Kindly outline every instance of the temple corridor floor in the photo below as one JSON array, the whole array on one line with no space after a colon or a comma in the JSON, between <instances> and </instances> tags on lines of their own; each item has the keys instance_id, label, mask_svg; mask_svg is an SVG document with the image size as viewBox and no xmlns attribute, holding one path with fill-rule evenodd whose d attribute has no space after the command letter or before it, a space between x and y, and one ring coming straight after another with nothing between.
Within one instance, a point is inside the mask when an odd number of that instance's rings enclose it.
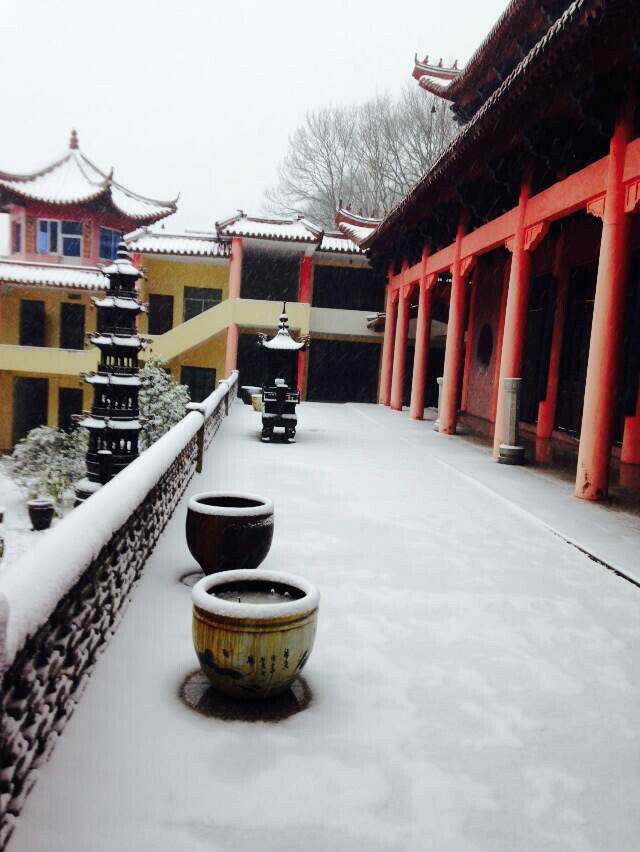
<instances>
[{"instance_id":1,"label":"temple corridor floor","mask_svg":"<svg viewBox=\"0 0 640 852\"><path fill-rule=\"evenodd\" d=\"M26 804L8 852L432 852L503 852L637 852L640 827L637 791L640 780L640 589L578 550L575 545L633 577L640 547L638 520L572 499L569 488L536 472L497 466L483 447L432 433L430 424L375 406L302 404L296 445L260 443L258 414L237 402L208 452L204 472L194 478L148 564L119 629L97 665L77 709ZM316 644L304 674L314 698L308 708L276 723L220 720L192 712L179 699L180 684L198 667L191 643L190 590L178 580L196 567L183 540L187 495L209 489L249 490L275 499L275 541L263 566L305 575L319 586L322 595Z\"/></svg>"}]
</instances>

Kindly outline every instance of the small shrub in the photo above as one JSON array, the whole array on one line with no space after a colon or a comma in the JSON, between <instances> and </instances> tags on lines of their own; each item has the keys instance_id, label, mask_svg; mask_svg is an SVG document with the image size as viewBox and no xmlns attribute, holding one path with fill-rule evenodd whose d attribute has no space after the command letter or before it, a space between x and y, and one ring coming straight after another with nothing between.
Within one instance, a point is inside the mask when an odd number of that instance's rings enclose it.
<instances>
[{"instance_id":1,"label":"small shrub","mask_svg":"<svg viewBox=\"0 0 640 852\"><path fill-rule=\"evenodd\" d=\"M164 367L164 362L160 359L150 359L140 371L142 385L139 395L140 414L147 419L140 435L140 450L149 446L169 430L185 416L185 407L190 401L190 393L188 387L175 381Z\"/></svg>"},{"instance_id":2,"label":"small shrub","mask_svg":"<svg viewBox=\"0 0 640 852\"><path fill-rule=\"evenodd\" d=\"M10 477L29 499L47 495L52 497L59 507L66 491L79 479L86 475L86 463L85 459L88 445L88 436L84 429L75 429L69 433L57 428L41 426L32 430L16 445L12 454L6 461L7 471Z\"/></svg>"}]
</instances>

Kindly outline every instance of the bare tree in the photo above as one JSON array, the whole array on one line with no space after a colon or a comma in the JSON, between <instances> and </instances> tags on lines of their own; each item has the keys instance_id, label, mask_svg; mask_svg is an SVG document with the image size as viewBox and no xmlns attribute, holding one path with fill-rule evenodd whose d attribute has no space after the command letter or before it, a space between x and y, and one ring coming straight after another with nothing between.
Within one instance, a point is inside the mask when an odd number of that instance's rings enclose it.
<instances>
[{"instance_id":1,"label":"bare tree","mask_svg":"<svg viewBox=\"0 0 640 852\"><path fill-rule=\"evenodd\" d=\"M340 202L367 213L381 215L393 207L433 164L444 147L455 136L455 128L447 103L434 97L413 85L408 85L395 100L389 95L378 96L362 104L345 107L328 107L307 113L304 124L290 136L288 151L279 166L277 184L267 189L265 199L270 212L280 215L301 214L330 227Z\"/></svg>"}]
</instances>

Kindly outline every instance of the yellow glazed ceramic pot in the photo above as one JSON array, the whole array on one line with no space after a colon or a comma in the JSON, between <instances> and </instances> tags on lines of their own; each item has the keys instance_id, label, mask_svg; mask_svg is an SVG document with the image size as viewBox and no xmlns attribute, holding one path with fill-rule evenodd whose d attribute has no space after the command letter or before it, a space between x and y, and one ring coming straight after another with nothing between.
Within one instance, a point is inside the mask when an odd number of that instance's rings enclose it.
<instances>
[{"instance_id":1,"label":"yellow glazed ceramic pot","mask_svg":"<svg viewBox=\"0 0 640 852\"><path fill-rule=\"evenodd\" d=\"M229 695L250 699L259 699L276 695L286 690L302 670L312 650L316 629L319 595L317 589L305 579L287 573L256 569L221 572L204 577L193 587L193 638L195 650L204 673L215 688Z\"/></svg>"},{"instance_id":2,"label":"yellow glazed ceramic pot","mask_svg":"<svg viewBox=\"0 0 640 852\"><path fill-rule=\"evenodd\" d=\"M256 394L252 394L251 398L252 400L252 406L255 411L260 412L262 411L262 396L261 392Z\"/></svg>"}]
</instances>

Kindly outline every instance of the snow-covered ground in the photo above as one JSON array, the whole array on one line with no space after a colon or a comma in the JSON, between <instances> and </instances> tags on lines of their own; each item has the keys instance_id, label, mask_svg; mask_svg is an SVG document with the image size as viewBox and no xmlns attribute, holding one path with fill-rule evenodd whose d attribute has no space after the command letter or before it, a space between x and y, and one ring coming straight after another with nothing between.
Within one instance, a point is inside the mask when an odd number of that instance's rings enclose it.
<instances>
[{"instance_id":1,"label":"snow-covered ground","mask_svg":"<svg viewBox=\"0 0 640 852\"><path fill-rule=\"evenodd\" d=\"M264 567L300 573L319 585L322 595L317 642L304 674L315 696L308 709L276 724L217 720L190 712L177 697L180 683L198 665L191 645L190 592L177 579L195 566L184 543L185 496L159 543L116 636L98 664L76 712L26 804L8 852L205 852L428 852L432 850L511 852L636 852L640 827L637 793L640 777L640 650L639 589L578 551L551 530L567 490L534 473L494 465L484 448L433 433L430 426L374 406L302 405L297 445L267 445L258 441L259 415L238 402L208 452L204 473L193 479L188 494L214 487L251 491L272 497L276 506L274 543ZM566 494L571 537L607 549L606 537L594 535L590 519L609 517L600 507L571 508ZM630 560L640 545L640 532L612 513L609 531L623 530L624 546L611 541L617 561Z\"/></svg>"},{"instance_id":2,"label":"snow-covered ground","mask_svg":"<svg viewBox=\"0 0 640 852\"><path fill-rule=\"evenodd\" d=\"M0 562L0 575L43 534L33 531L26 507L26 498L9 477L3 464L0 459L0 505L4 510L4 520L0 527L0 534L4 539L4 557Z\"/></svg>"},{"instance_id":3,"label":"snow-covered ground","mask_svg":"<svg viewBox=\"0 0 640 852\"><path fill-rule=\"evenodd\" d=\"M7 568L12 564L36 542L46 535L46 531L34 532L28 514L25 495L17 487L7 474L5 465L0 458L0 505L4 510L4 520L0 527L0 533L3 537L5 545L4 556L0 561L0 578ZM73 495L70 491L65 497L65 504L62 509L62 516L70 511L73 504ZM58 523L58 518L54 516L52 526Z\"/></svg>"}]
</instances>

